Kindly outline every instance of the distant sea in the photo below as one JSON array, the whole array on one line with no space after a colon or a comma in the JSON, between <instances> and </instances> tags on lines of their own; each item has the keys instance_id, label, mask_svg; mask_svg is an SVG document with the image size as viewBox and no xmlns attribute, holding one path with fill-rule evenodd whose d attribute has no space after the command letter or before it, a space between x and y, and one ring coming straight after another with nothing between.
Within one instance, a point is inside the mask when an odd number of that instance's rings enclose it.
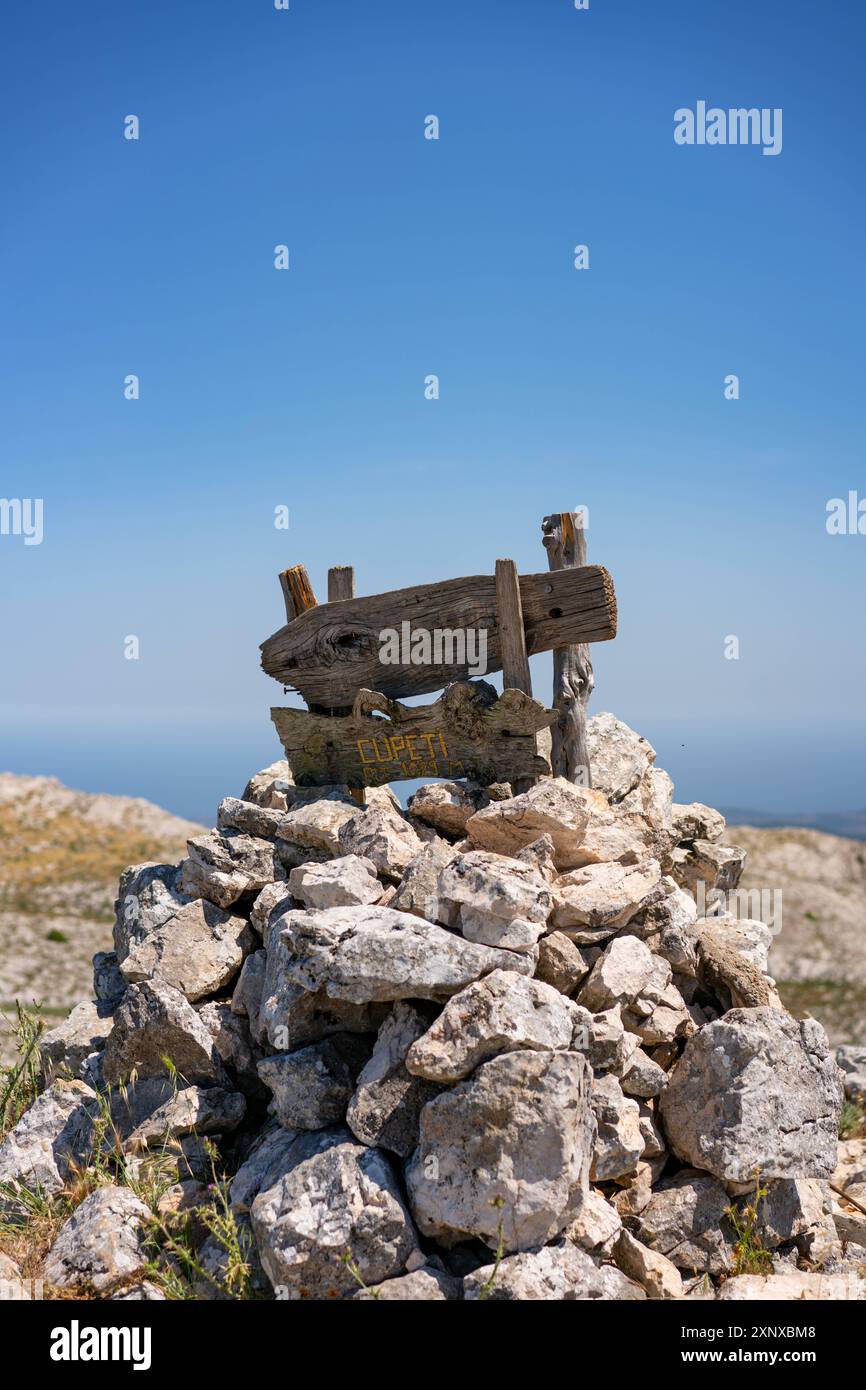
<instances>
[{"instance_id":1,"label":"distant sea","mask_svg":"<svg viewBox=\"0 0 866 1390\"><path fill-rule=\"evenodd\" d=\"M221 798L239 795L251 774L280 757L282 752L266 710L251 718L219 718L196 712L178 714L170 720L133 719L126 710L112 716L73 717L66 713L0 711L0 770L53 776L74 789L142 797L186 818L211 825ZM657 750L657 763L674 777L676 801L700 801L720 808L731 822L762 826L801 825L855 838L866 838L866 811L853 809L866 804L866 729L824 720L819 729L779 725L752 727L677 723L642 717L640 710L619 709L618 714L647 737ZM396 787L405 800L416 784L406 782Z\"/></svg>"}]
</instances>

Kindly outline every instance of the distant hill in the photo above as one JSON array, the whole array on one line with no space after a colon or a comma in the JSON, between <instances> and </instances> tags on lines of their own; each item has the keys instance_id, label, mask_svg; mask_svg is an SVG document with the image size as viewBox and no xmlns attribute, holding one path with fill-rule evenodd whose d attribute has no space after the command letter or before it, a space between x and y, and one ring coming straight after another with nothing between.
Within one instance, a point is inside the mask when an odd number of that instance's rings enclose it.
<instances>
[{"instance_id":1,"label":"distant hill","mask_svg":"<svg viewBox=\"0 0 866 1390\"><path fill-rule=\"evenodd\" d=\"M181 819L144 800L74 791L52 778L0 773L0 1011L8 1015L16 998L29 1007L35 1000L44 1003L45 1011L61 1015L81 999L91 996L91 956L98 950L112 948L113 903L119 874L128 864L151 860L175 862L185 854L187 837L200 833L202 827ZM3 1050L3 1025L0 1019L0 1054Z\"/></svg>"},{"instance_id":2,"label":"distant hill","mask_svg":"<svg viewBox=\"0 0 866 1390\"><path fill-rule=\"evenodd\" d=\"M739 808L722 808L722 812L729 824L734 824L765 828L801 827L853 839L866 840L866 809L844 812L821 812L787 813L783 816Z\"/></svg>"},{"instance_id":3,"label":"distant hill","mask_svg":"<svg viewBox=\"0 0 866 1390\"><path fill-rule=\"evenodd\" d=\"M748 854L741 887L782 893L782 926L770 950L769 964L786 1005L799 1017L808 1012L821 1020L834 1042L866 1042L866 845L856 840L796 826L773 828L728 824L725 842L742 846Z\"/></svg>"}]
</instances>

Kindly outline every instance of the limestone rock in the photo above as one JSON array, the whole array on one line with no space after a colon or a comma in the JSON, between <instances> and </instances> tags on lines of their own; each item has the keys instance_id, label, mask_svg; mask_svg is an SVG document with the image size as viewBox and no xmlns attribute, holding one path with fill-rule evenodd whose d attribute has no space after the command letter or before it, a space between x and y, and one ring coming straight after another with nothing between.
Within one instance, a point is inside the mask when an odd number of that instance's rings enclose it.
<instances>
[{"instance_id":1,"label":"limestone rock","mask_svg":"<svg viewBox=\"0 0 866 1390\"><path fill-rule=\"evenodd\" d=\"M292 896L308 908L328 908L332 907L375 904L382 898L383 888L377 877L375 865L368 859L350 854L318 864L306 864L293 869L289 876L289 888Z\"/></svg>"},{"instance_id":2,"label":"limestone rock","mask_svg":"<svg viewBox=\"0 0 866 1390\"><path fill-rule=\"evenodd\" d=\"M287 977L310 992L323 989L329 998L358 1003L406 998L444 999L496 967L531 973L535 962L516 954L464 941L432 923L388 908L362 907L286 913L283 920L282 940L289 953L286 968Z\"/></svg>"},{"instance_id":3,"label":"limestone rock","mask_svg":"<svg viewBox=\"0 0 866 1390\"><path fill-rule=\"evenodd\" d=\"M285 872L271 841L232 830L219 830L188 840L188 857L181 865L181 889L194 898L204 898L224 909L230 907L246 894L260 892L266 885L285 878Z\"/></svg>"},{"instance_id":4,"label":"limestone rock","mask_svg":"<svg viewBox=\"0 0 866 1390\"><path fill-rule=\"evenodd\" d=\"M284 812L278 809L264 807L257 803L227 796L219 805L217 817L217 825L220 830L226 829L238 831L247 835L263 839L274 839L279 834Z\"/></svg>"},{"instance_id":5,"label":"limestone rock","mask_svg":"<svg viewBox=\"0 0 866 1390\"><path fill-rule=\"evenodd\" d=\"M259 1076L272 1093L274 1111L281 1124L292 1130L319 1130L343 1119L360 1070L369 1048L359 1039L347 1034L325 1039L292 1052L282 1053L264 1058L258 1064Z\"/></svg>"},{"instance_id":6,"label":"limestone rock","mask_svg":"<svg viewBox=\"0 0 866 1390\"><path fill-rule=\"evenodd\" d=\"M501 1235L506 1251L529 1249L553 1238L575 1219L587 1191L594 1127L589 1098L591 1075L584 1057L574 1052L511 1052L483 1063L474 1074L427 1103L421 1114L420 1143L407 1169L407 1183L414 1215L422 1231L448 1242L475 1235L495 1249Z\"/></svg>"},{"instance_id":7,"label":"limestone rock","mask_svg":"<svg viewBox=\"0 0 866 1390\"><path fill-rule=\"evenodd\" d=\"M296 1298L344 1297L355 1292L359 1284L344 1259L348 1254L362 1282L368 1287L401 1274L411 1253L417 1248L416 1235L389 1161L377 1150L356 1143L348 1130L340 1128L300 1137L291 1149L291 1166L271 1189L260 1192L252 1204L251 1219L262 1263L273 1286Z\"/></svg>"},{"instance_id":8,"label":"limestone rock","mask_svg":"<svg viewBox=\"0 0 866 1390\"><path fill-rule=\"evenodd\" d=\"M639 1300L646 1297L644 1290L611 1265L598 1265L586 1252L567 1242L561 1242L536 1251L514 1254L502 1260L497 1269L491 1264L476 1270L464 1279L464 1296L465 1300L518 1301L543 1300L547 1301L606 1300Z\"/></svg>"},{"instance_id":9,"label":"limestone rock","mask_svg":"<svg viewBox=\"0 0 866 1390\"><path fill-rule=\"evenodd\" d=\"M474 851L454 857L440 873L438 882L439 920L459 927L466 939L490 946L499 946L505 949L524 950L533 947L544 931L552 904L551 892L544 878L534 868L503 856L482 851Z\"/></svg>"},{"instance_id":10,"label":"limestone rock","mask_svg":"<svg viewBox=\"0 0 866 1390\"><path fill-rule=\"evenodd\" d=\"M697 967L697 934L696 929L697 909L694 898L677 885L673 878L667 875L661 879L659 896L653 894L639 913L628 925L626 932L639 936L654 954L662 956L676 972L695 978Z\"/></svg>"},{"instance_id":11,"label":"limestone rock","mask_svg":"<svg viewBox=\"0 0 866 1390\"><path fill-rule=\"evenodd\" d=\"M674 1299L683 1297L683 1281L678 1269L666 1256L645 1246L626 1229L621 1232L614 1248L614 1259L620 1270L644 1288L651 1299Z\"/></svg>"},{"instance_id":12,"label":"limestone rock","mask_svg":"<svg viewBox=\"0 0 866 1390\"><path fill-rule=\"evenodd\" d=\"M250 802L269 809L284 811L288 808L291 793L295 790L292 776L286 759L276 761L253 776L246 785L242 797L243 802Z\"/></svg>"},{"instance_id":13,"label":"limestone rock","mask_svg":"<svg viewBox=\"0 0 866 1390\"><path fill-rule=\"evenodd\" d=\"M0 1302L25 1301L31 1301L31 1294L29 1283L24 1280L18 1266L4 1253L0 1252Z\"/></svg>"},{"instance_id":14,"label":"limestone rock","mask_svg":"<svg viewBox=\"0 0 866 1390\"><path fill-rule=\"evenodd\" d=\"M93 969L93 986L94 998L97 1003L106 1006L110 1012L116 1007L126 990L126 982L120 971L118 957L116 951L103 951L95 953L92 959Z\"/></svg>"},{"instance_id":15,"label":"limestone rock","mask_svg":"<svg viewBox=\"0 0 866 1390\"><path fill-rule=\"evenodd\" d=\"M246 918L230 915L206 900L198 899L181 908L169 922L151 931L142 941L131 948L121 967L122 974L129 983L158 980L180 991L192 1003L216 993L233 979L240 969L245 955L253 949L255 938Z\"/></svg>"},{"instance_id":16,"label":"limestone rock","mask_svg":"<svg viewBox=\"0 0 866 1390\"><path fill-rule=\"evenodd\" d=\"M672 873L678 883L694 895L701 891L705 899L716 890L724 892L737 888L745 863L745 851L738 847L726 846L697 839L682 859L675 856Z\"/></svg>"},{"instance_id":17,"label":"limestone rock","mask_svg":"<svg viewBox=\"0 0 866 1390\"><path fill-rule=\"evenodd\" d=\"M741 946L743 935L723 922L714 926L712 917L696 923L697 953L696 976L703 988L719 1000L723 1010L768 1006L781 1007L774 987Z\"/></svg>"},{"instance_id":18,"label":"limestone rock","mask_svg":"<svg viewBox=\"0 0 866 1390\"><path fill-rule=\"evenodd\" d=\"M112 1027L112 1014L103 1006L90 1002L83 1002L74 1008L62 1022L39 1039L39 1051L44 1080L48 1085L58 1076L81 1079L87 1078L93 1058L103 1047Z\"/></svg>"},{"instance_id":19,"label":"limestone rock","mask_svg":"<svg viewBox=\"0 0 866 1390\"><path fill-rule=\"evenodd\" d=\"M622 1228L622 1220L615 1206L596 1189L590 1188L578 1214L565 1233L567 1239L589 1253L599 1258L609 1255Z\"/></svg>"},{"instance_id":20,"label":"limestone rock","mask_svg":"<svg viewBox=\"0 0 866 1390\"><path fill-rule=\"evenodd\" d=\"M406 1159L417 1145L421 1109L441 1088L407 1071L406 1058L413 1044L426 1033L431 1019L416 1006L405 1002L398 1002L380 1027L373 1052L357 1079L357 1087L348 1107L347 1124L361 1143L380 1146Z\"/></svg>"},{"instance_id":21,"label":"limestone rock","mask_svg":"<svg viewBox=\"0 0 866 1390\"><path fill-rule=\"evenodd\" d=\"M125 1152L131 1154L187 1136L221 1135L237 1128L244 1118L246 1107L245 1099L238 1091L217 1087L184 1086L178 1090L170 1081L157 1078L140 1078L130 1085L113 1089L108 1097L113 1133L109 1132L106 1142L110 1148L116 1136L121 1140Z\"/></svg>"},{"instance_id":22,"label":"limestone rock","mask_svg":"<svg viewBox=\"0 0 866 1390\"><path fill-rule=\"evenodd\" d=\"M419 1269L365 1289L360 1289L352 1296L355 1301L452 1301L462 1299L462 1281L429 1265Z\"/></svg>"},{"instance_id":23,"label":"limestone rock","mask_svg":"<svg viewBox=\"0 0 866 1390\"><path fill-rule=\"evenodd\" d=\"M268 1035L261 1020L261 1012L267 968L267 952L259 949L246 957L232 995L231 1010L240 1017L247 1019L251 1039L260 1047Z\"/></svg>"},{"instance_id":24,"label":"limestone rock","mask_svg":"<svg viewBox=\"0 0 866 1390\"><path fill-rule=\"evenodd\" d=\"M667 1073L651 1058L639 1048L634 1054L622 1079L622 1088L626 1095L643 1098L651 1098L659 1095L666 1085L668 1080Z\"/></svg>"},{"instance_id":25,"label":"limestone rock","mask_svg":"<svg viewBox=\"0 0 866 1390\"><path fill-rule=\"evenodd\" d=\"M725 830L725 819L719 812L700 803L682 804L673 803L672 812L672 829L678 843L692 843L696 840L711 842L719 841Z\"/></svg>"},{"instance_id":26,"label":"limestone rock","mask_svg":"<svg viewBox=\"0 0 866 1390\"><path fill-rule=\"evenodd\" d=\"M339 834L340 845L344 854L354 854L370 860L378 873L399 880L410 862L422 847L422 841L402 814L392 809L375 806L360 812L342 825Z\"/></svg>"},{"instance_id":27,"label":"limestone rock","mask_svg":"<svg viewBox=\"0 0 866 1390\"><path fill-rule=\"evenodd\" d=\"M179 991L161 981L154 980L131 985L116 1013L113 1028L105 1047L103 1067L106 1082L113 1085L135 1070L140 1077L166 1076L165 1057L169 1059L188 1083L204 1085L226 1085L227 1076L213 1038L192 1006Z\"/></svg>"},{"instance_id":28,"label":"limestone rock","mask_svg":"<svg viewBox=\"0 0 866 1390\"><path fill-rule=\"evenodd\" d=\"M829 1208L829 1191L826 1184L813 1179L782 1179L761 1184L767 1190L758 1207L760 1237L765 1248L772 1249L800 1238L821 1224ZM754 1181L750 1186L750 1193L742 1198L740 1205L753 1198Z\"/></svg>"},{"instance_id":29,"label":"limestone rock","mask_svg":"<svg viewBox=\"0 0 866 1390\"><path fill-rule=\"evenodd\" d=\"M657 860L649 859L636 865L613 863L592 864L561 875L553 886L554 903L551 921L555 929L568 930L569 935L580 943L589 942L612 933L627 923L639 912L659 886L662 876ZM592 929L582 933L581 928Z\"/></svg>"},{"instance_id":30,"label":"limestone rock","mask_svg":"<svg viewBox=\"0 0 866 1390\"><path fill-rule=\"evenodd\" d=\"M82 1162L90 1144L96 1099L95 1092L83 1082L57 1080L38 1097L0 1144L0 1184L41 1189L47 1196L59 1192L70 1175L73 1165ZM6 1205L5 1197L0 1203L0 1207Z\"/></svg>"},{"instance_id":31,"label":"limestone rock","mask_svg":"<svg viewBox=\"0 0 866 1390\"><path fill-rule=\"evenodd\" d=\"M687 1170L670 1180L665 1180L653 1193L640 1212L636 1234L643 1244L664 1255L679 1269L716 1274L729 1272L733 1232L725 1213L730 1200L724 1187L712 1177Z\"/></svg>"},{"instance_id":32,"label":"limestone rock","mask_svg":"<svg viewBox=\"0 0 866 1390\"><path fill-rule=\"evenodd\" d=\"M95 1189L76 1209L63 1226L46 1257L43 1275L46 1284L61 1288L88 1287L102 1292L118 1281L138 1275L146 1265L147 1255L142 1226L150 1217L149 1208L127 1188L108 1185Z\"/></svg>"},{"instance_id":33,"label":"limestone rock","mask_svg":"<svg viewBox=\"0 0 866 1390\"><path fill-rule=\"evenodd\" d=\"M229 1199L232 1210L239 1213L248 1213L257 1194L274 1186L291 1167L291 1152L299 1133L272 1123L272 1127L267 1128L259 1135L234 1176L229 1191Z\"/></svg>"},{"instance_id":34,"label":"limestone rock","mask_svg":"<svg viewBox=\"0 0 866 1390\"><path fill-rule=\"evenodd\" d=\"M562 777L544 778L526 792L504 801L497 801L472 815L467 823L467 835L475 847L510 857L547 833L553 842L557 867L562 871L582 862L580 847L586 830L594 819L600 819L607 825L611 821L610 812L606 799L600 792L576 786Z\"/></svg>"},{"instance_id":35,"label":"limestone rock","mask_svg":"<svg viewBox=\"0 0 866 1390\"><path fill-rule=\"evenodd\" d=\"M597 1134L594 1147L591 1175L593 1181L600 1182L618 1178L634 1171L644 1149L644 1141L640 1126L640 1113L637 1101L625 1096L615 1076L608 1074L593 1081L591 1103L597 1124Z\"/></svg>"},{"instance_id":36,"label":"limestone rock","mask_svg":"<svg viewBox=\"0 0 866 1390\"><path fill-rule=\"evenodd\" d=\"M593 788L602 791L611 803L618 803L637 787L655 760L655 751L648 741L610 713L600 712L587 721L586 734Z\"/></svg>"},{"instance_id":37,"label":"limestone rock","mask_svg":"<svg viewBox=\"0 0 866 1390\"><path fill-rule=\"evenodd\" d=\"M300 804L289 811L283 819L280 834L283 839L313 850L323 851L335 857L345 852L340 846L340 828L357 814L358 806L348 795L338 791L334 791Z\"/></svg>"},{"instance_id":38,"label":"limestone rock","mask_svg":"<svg viewBox=\"0 0 866 1390\"><path fill-rule=\"evenodd\" d=\"M539 955L536 970L536 978L558 990L565 995L572 995L589 972L589 967L579 949L565 933L554 931L543 937L539 943Z\"/></svg>"},{"instance_id":39,"label":"limestone rock","mask_svg":"<svg viewBox=\"0 0 866 1390\"><path fill-rule=\"evenodd\" d=\"M389 905L396 910L407 912L425 919L435 920L438 909L438 880L440 872L454 857L456 850L441 840L437 839L423 847L408 863L399 886Z\"/></svg>"},{"instance_id":40,"label":"limestone rock","mask_svg":"<svg viewBox=\"0 0 866 1390\"><path fill-rule=\"evenodd\" d=\"M798 1022L782 1011L770 1008L734 1009L690 1038L661 1098L661 1117L670 1144L679 1157L725 1180L748 1182L756 1170L765 1178L805 1177L826 1178L832 1174L836 1161L836 1146L841 1099L837 1071L822 1028L814 1019Z\"/></svg>"},{"instance_id":41,"label":"limestone rock","mask_svg":"<svg viewBox=\"0 0 866 1390\"><path fill-rule=\"evenodd\" d=\"M259 1079L256 1066L261 1053L253 1042L249 1021L235 1012L230 1001L208 1001L197 1009L198 1014L213 1039L219 1056L243 1094L252 1098L263 1098L267 1093Z\"/></svg>"},{"instance_id":42,"label":"limestone rock","mask_svg":"<svg viewBox=\"0 0 866 1390\"><path fill-rule=\"evenodd\" d=\"M292 907L293 903L288 883L280 881L266 885L256 897L250 910L250 922L259 935L266 939L270 921L275 915Z\"/></svg>"},{"instance_id":43,"label":"limestone rock","mask_svg":"<svg viewBox=\"0 0 866 1390\"><path fill-rule=\"evenodd\" d=\"M793 1270L788 1272L766 1276L742 1275L727 1280L717 1294L718 1299L724 1301L814 1301L818 1300L859 1301L866 1299L866 1282L853 1271L840 1274L827 1274Z\"/></svg>"},{"instance_id":44,"label":"limestone rock","mask_svg":"<svg viewBox=\"0 0 866 1390\"><path fill-rule=\"evenodd\" d=\"M117 899L115 905L114 944L118 962L122 964L132 946L145 938L149 932L165 924L185 905L191 901L191 897L180 889L181 870L179 865L148 863L129 867L121 874Z\"/></svg>"},{"instance_id":45,"label":"limestone rock","mask_svg":"<svg viewBox=\"0 0 866 1390\"><path fill-rule=\"evenodd\" d=\"M490 803L490 798L486 791L476 783L469 781L445 781L422 786L409 800L407 808L411 816L428 824L443 835L459 838L465 834L469 817Z\"/></svg>"},{"instance_id":46,"label":"limestone rock","mask_svg":"<svg viewBox=\"0 0 866 1390\"><path fill-rule=\"evenodd\" d=\"M520 1050L544 1051L571 1050L575 1031L582 1020L579 1010L559 992L540 981L519 976L510 971L496 970L451 997L434 1024L407 1051L406 1066L412 1074L442 1083L462 1080L483 1062L502 1053Z\"/></svg>"},{"instance_id":47,"label":"limestone rock","mask_svg":"<svg viewBox=\"0 0 866 1390\"><path fill-rule=\"evenodd\" d=\"M624 936L614 939L596 963L581 990L578 1002L593 1013L598 1013L618 1005L629 1005L650 981L653 969L653 956L642 941L635 937Z\"/></svg>"}]
</instances>

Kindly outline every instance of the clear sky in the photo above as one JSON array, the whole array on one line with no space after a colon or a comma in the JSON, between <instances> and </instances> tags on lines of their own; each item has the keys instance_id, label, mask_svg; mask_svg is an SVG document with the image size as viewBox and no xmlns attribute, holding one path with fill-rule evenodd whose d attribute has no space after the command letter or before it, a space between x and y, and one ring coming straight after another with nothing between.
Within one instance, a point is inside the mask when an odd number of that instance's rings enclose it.
<instances>
[{"instance_id":1,"label":"clear sky","mask_svg":"<svg viewBox=\"0 0 866 1390\"><path fill-rule=\"evenodd\" d=\"M322 598L329 564L354 563L360 593L483 571L510 555L525 573L546 568L539 523L546 512L587 504L590 558L611 569L619 596L620 636L595 650L596 710L611 709L650 737L684 798L773 810L844 809L866 804L864 597L866 535L827 535L826 501L866 490L864 459L864 9L845 0L732 0L725 4L595 0L581 12L568 0L293 0L287 12L267 0L91 0L85 5L16 2L4 9L2 44L3 497L44 498L43 544L0 535L0 767L59 775L76 786L148 795L185 814L211 816L214 801L279 752L267 713L281 689L258 670L258 643L283 621L276 571L302 560ZM707 105L783 109L783 152L769 158L756 146L677 146L674 110ZM550 657L534 661L536 694L549 698ZM274 246L289 245L290 270L274 270ZM589 270L573 269L575 244L589 245ZM140 376L140 400L123 398L127 374ZM425 400L424 377L437 374L441 398ZM740 399L725 400L724 378L739 375ZM279 504L291 508L288 533L272 523ZM140 139L123 138L127 115L140 117ZM139 637L140 660L124 659L126 636ZM429 114L440 118L439 141L423 138ZM727 636L739 637L739 660L725 659Z\"/></svg>"}]
</instances>

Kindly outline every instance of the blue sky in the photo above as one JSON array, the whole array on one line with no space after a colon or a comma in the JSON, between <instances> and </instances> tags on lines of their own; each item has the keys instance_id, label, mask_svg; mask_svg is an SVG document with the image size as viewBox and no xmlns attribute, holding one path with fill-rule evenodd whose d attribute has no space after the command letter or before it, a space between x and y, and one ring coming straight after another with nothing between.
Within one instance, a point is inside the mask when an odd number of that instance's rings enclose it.
<instances>
[{"instance_id":1,"label":"blue sky","mask_svg":"<svg viewBox=\"0 0 866 1390\"><path fill-rule=\"evenodd\" d=\"M581 13L567 0L295 1L282 13L269 0L48 4L6 8L2 80L3 496L44 498L43 545L0 536L0 766L56 774L78 786L148 795L186 814L211 815L213 800L279 751L267 716L281 689L258 670L258 643L281 623L277 570L303 560L322 598L328 564L354 563L360 592L483 571L507 554L526 572L546 567L539 522L547 511L588 504L590 557L613 571L621 610L617 641L595 648L596 709L612 709L651 738L683 797L776 810L853 808L866 802L863 605L866 536L826 534L826 500L865 488L863 393L863 12L845 3L684 4L595 0ZM784 149L675 146L673 111L697 103L783 108ZM549 697L549 656L534 661L536 694ZM590 246L590 270L572 269L574 244ZM272 268L277 243L290 246L290 271ZM140 375L141 399L123 399L126 374ZM123 659L125 635L140 637L140 661ZM740 375L740 400L724 400L726 374ZM290 507L291 530L273 528L276 505ZM441 120L440 140L423 139L425 115ZM141 120L139 141L122 138L128 113ZM440 400L424 400L427 374L440 376ZM740 637L740 660L724 659L726 635Z\"/></svg>"}]
</instances>

